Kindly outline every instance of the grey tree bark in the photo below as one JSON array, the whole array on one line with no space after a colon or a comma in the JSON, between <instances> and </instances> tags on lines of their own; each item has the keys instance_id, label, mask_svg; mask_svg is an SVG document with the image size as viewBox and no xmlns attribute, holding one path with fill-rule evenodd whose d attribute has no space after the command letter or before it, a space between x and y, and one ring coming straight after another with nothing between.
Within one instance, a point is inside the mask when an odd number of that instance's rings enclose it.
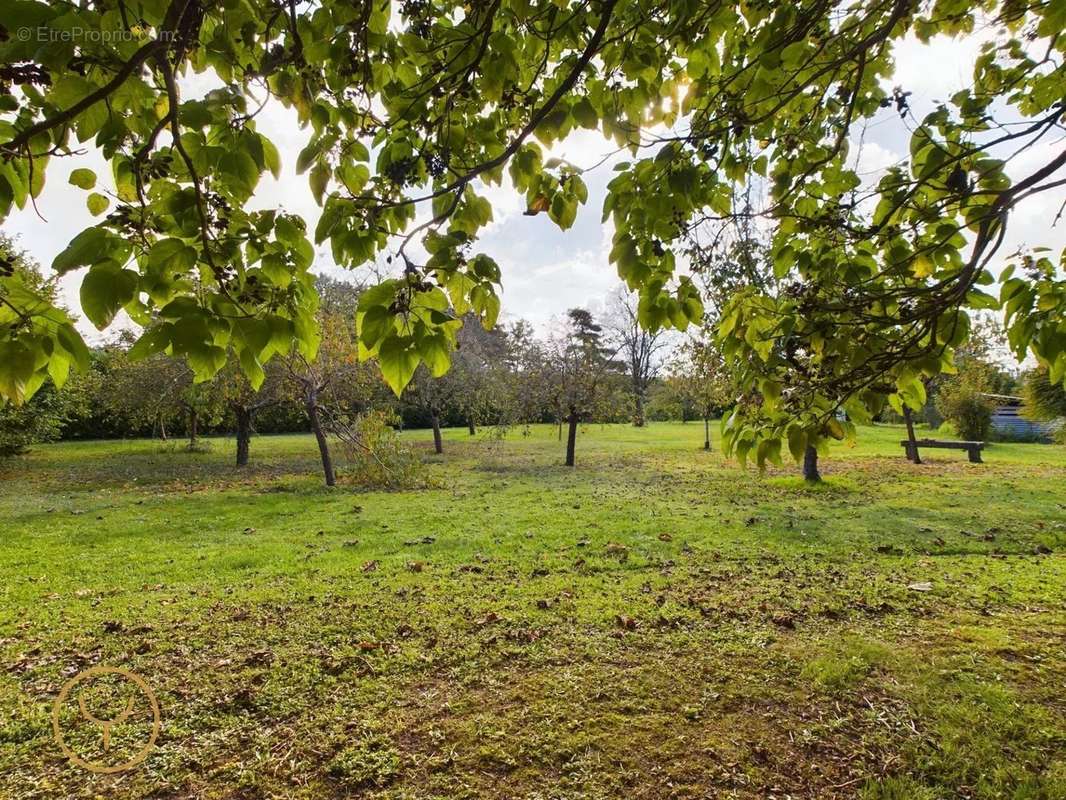
<instances>
[{"instance_id":1,"label":"grey tree bark","mask_svg":"<svg viewBox=\"0 0 1066 800\"><path fill-rule=\"evenodd\" d=\"M434 412L431 416L431 421L433 433L435 453L439 454L443 453L442 439L439 416Z\"/></svg>"},{"instance_id":2,"label":"grey tree bark","mask_svg":"<svg viewBox=\"0 0 1066 800\"><path fill-rule=\"evenodd\" d=\"M565 466L575 467L575 460L576 438L579 420L579 415L572 410L568 418L568 430Z\"/></svg>"},{"instance_id":3,"label":"grey tree bark","mask_svg":"<svg viewBox=\"0 0 1066 800\"><path fill-rule=\"evenodd\" d=\"M812 483L816 483L821 481L821 477L818 468L818 453L815 447L808 445L805 450L803 464L803 476L805 480Z\"/></svg>"},{"instance_id":4,"label":"grey tree bark","mask_svg":"<svg viewBox=\"0 0 1066 800\"><path fill-rule=\"evenodd\" d=\"M242 406L235 406L234 410L237 425L236 438L236 466L240 467L248 465L249 460L250 441L252 434L252 410Z\"/></svg>"},{"instance_id":5,"label":"grey tree bark","mask_svg":"<svg viewBox=\"0 0 1066 800\"><path fill-rule=\"evenodd\" d=\"M332 487L336 483L333 465L327 437L322 426L315 392L309 392L307 398L306 409L319 449L326 485Z\"/></svg>"}]
</instances>

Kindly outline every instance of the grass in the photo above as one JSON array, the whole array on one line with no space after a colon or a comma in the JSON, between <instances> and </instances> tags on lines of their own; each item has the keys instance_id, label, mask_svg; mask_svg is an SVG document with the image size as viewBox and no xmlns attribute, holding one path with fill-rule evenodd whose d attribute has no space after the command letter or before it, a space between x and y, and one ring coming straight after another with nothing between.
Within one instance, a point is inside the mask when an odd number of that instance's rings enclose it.
<instances>
[{"instance_id":1,"label":"grass","mask_svg":"<svg viewBox=\"0 0 1066 800\"><path fill-rule=\"evenodd\" d=\"M581 432L576 470L561 466L562 446L546 426L496 439L447 430L444 457L432 455L425 431L405 434L425 455L427 487L394 493L320 487L313 439L305 435L254 439L250 470L233 469L233 440L215 439L208 453L169 452L148 441L67 443L44 447L0 469L0 796L7 798L598 798L797 797L1066 799L1066 450L1050 446L996 443L977 466L955 451L927 451L919 467L903 459L899 427L862 428L858 447L837 446L823 464L824 485L807 487L792 466L758 475L701 450L702 426L662 423L646 428L591 426ZM133 669L153 687L162 711L162 733L143 765L114 775L96 775L70 763L53 740L50 713L63 682L96 663ZM81 753L101 752L99 730L64 708L64 737ZM136 748L145 719L131 719L108 758Z\"/></svg>"}]
</instances>

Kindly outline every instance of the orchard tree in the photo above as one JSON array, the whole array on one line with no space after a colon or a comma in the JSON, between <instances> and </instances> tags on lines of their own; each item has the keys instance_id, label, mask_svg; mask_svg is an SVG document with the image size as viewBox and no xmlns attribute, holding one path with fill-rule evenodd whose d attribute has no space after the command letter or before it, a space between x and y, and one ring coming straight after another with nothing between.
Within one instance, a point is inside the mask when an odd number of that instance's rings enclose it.
<instances>
[{"instance_id":1,"label":"orchard tree","mask_svg":"<svg viewBox=\"0 0 1066 800\"><path fill-rule=\"evenodd\" d=\"M108 346L102 361L105 377L101 383L98 398L99 407L110 417L123 420L127 430L150 429L153 436L157 433L164 442L168 439L167 427L177 424L187 413L184 401L186 392L191 389L193 375L185 362L163 353L137 358L132 349L135 345L132 334L122 333L114 344Z\"/></svg>"},{"instance_id":2,"label":"orchard tree","mask_svg":"<svg viewBox=\"0 0 1066 800\"><path fill-rule=\"evenodd\" d=\"M230 363L214 380L223 401L233 415L236 431L236 467L242 467L248 464L255 417L261 410L284 402L289 375L282 362L272 361L263 366L266 374L259 388L255 388L236 364Z\"/></svg>"},{"instance_id":3,"label":"orchard tree","mask_svg":"<svg viewBox=\"0 0 1066 800\"><path fill-rule=\"evenodd\" d=\"M302 405L317 443L326 486L335 486L336 476L328 435L335 425L344 425L348 417L367 407L381 379L375 367L358 361L355 335L349 317L336 313L319 314L318 325L320 341L315 344L315 358L309 359L298 347L285 359L291 386L295 391L295 399Z\"/></svg>"},{"instance_id":4,"label":"orchard tree","mask_svg":"<svg viewBox=\"0 0 1066 800\"><path fill-rule=\"evenodd\" d=\"M165 442L168 438L166 426L183 420L190 450L198 448L200 427L221 422L225 407L221 384L217 377L201 382L195 380L195 374L186 361L161 352L145 356L138 352L147 339L143 337L134 342L132 334L122 333L116 350L107 360L107 377L101 388L101 403L118 417L128 420L132 428L150 425Z\"/></svg>"},{"instance_id":5,"label":"orchard tree","mask_svg":"<svg viewBox=\"0 0 1066 800\"><path fill-rule=\"evenodd\" d=\"M498 315L500 270L490 254L476 251L477 235L494 217L484 188L508 178L529 209L568 229L588 196L581 167L547 156L550 147L578 128L597 130L630 153L609 185L603 213L613 219L612 263L631 290L639 292L638 319L649 330L701 320L699 291L677 264L703 226L743 214L735 190L759 175L769 183L770 261L789 284L783 292L741 291L722 310L719 335L746 397L727 433L727 448L772 457L787 440L794 454L832 425L839 407L861 420L885 405L920 407L923 378L943 372L968 330L970 309L1003 307L1015 355L1033 354L1057 384L1066 377L1066 287L1059 255L1032 253L996 276L998 252L1011 220L1032 200L1057 208L1065 190L1066 152L1056 137L1064 116L1066 3L1056 2L905 0L720 3L598 0L494 0L490 2L290 1L103 0L79 5L13 0L6 3L0 44L0 219L38 196L57 159L73 162L72 182L101 221L79 234L51 265L60 274L87 267L81 289L82 312L102 329L122 310L147 327L138 355L165 351L186 359L199 383L221 370L231 350L255 387L264 379L263 363L296 347L310 363L318 340L310 238L330 248L335 262L349 268L388 258L398 271L360 296L360 357L377 359L386 382L399 393L422 363L441 375L450 363L460 316L470 311L490 327ZM0 321L0 395L22 403L54 372L87 365L85 349L67 314L5 276ZM890 89L895 52L903 40L970 35L982 34L971 83L918 120L910 111L907 88ZM281 172L278 149L256 126L263 103L282 103L307 133L296 164L323 210L313 232L303 219L252 204L261 174ZM909 158L876 178L863 177L853 161L857 130L873 120L898 125L910 135ZM99 36L48 36L49 29L99 31ZM101 156L110 166L106 177L90 170ZM998 298L981 289L1000 279Z\"/></svg>"},{"instance_id":6,"label":"orchard tree","mask_svg":"<svg viewBox=\"0 0 1066 800\"><path fill-rule=\"evenodd\" d=\"M696 409L704 423L705 435L704 450L710 450L710 419L716 413L728 407L735 395L736 389L717 343L712 337L705 335L692 335L680 345L670 365L670 379L683 404Z\"/></svg>"},{"instance_id":7,"label":"orchard tree","mask_svg":"<svg viewBox=\"0 0 1066 800\"><path fill-rule=\"evenodd\" d=\"M645 423L645 406L649 387L661 368L662 352L671 344L663 329L650 330L642 326L639 319L637 299L623 285L609 295L605 317L606 339L616 349L618 358L624 365L633 405L633 426L643 427Z\"/></svg>"},{"instance_id":8,"label":"orchard tree","mask_svg":"<svg viewBox=\"0 0 1066 800\"><path fill-rule=\"evenodd\" d=\"M420 366L416 371L413 379L405 393L405 399L413 406L428 415L433 438L434 452L439 455L443 454L442 417L453 401L453 391L457 385L445 376L434 376L426 366Z\"/></svg>"},{"instance_id":9,"label":"orchard tree","mask_svg":"<svg viewBox=\"0 0 1066 800\"><path fill-rule=\"evenodd\" d=\"M508 341L506 333L500 329L486 330L469 314L458 333L456 339L457 350L447 373L436 375L424 365L419 367L404 397L410 404L427 415L432 429L435 453L443 454L442 421L449 412L458 414L466 422L470 435L475 435L477 423L486 419L490 413L497 412L503 402L506 379Z\"/></svg>"},{"instance_id":10,"label":"orchard tree","mask_svg":"<svg viewBox=\"0 0 1066 800\"><path fill-rule=\"evenodd\" d=\"M189 385L180 393L179 399L187 420L186 431L189 440L188 447L192 451L199 447L199 437L201 426L220 424L227 408L222 384L217 375L209 381L197 382L190 377Z\"/></svg>"},{"instance_id":11,"label":"orchard tree","mask_svg":"<svg viewBox=\"0 0 1066 800\"><path fill-rule=\"evenodd\" d=\"M509 343L507 333L499 328L486 329L478 323L475 316L468 314L457 335L456 350L450 370L442 379L451 383L453 387L451 394L458 411L464 416L470 436L476 435L476 424L485 422L491 414L497 413L502 403L506 378L506 365Z\"/></svg>"},{"instance_id":12,"label":"orchard tree","mask_svg":"<svg viewBox=\"0 0 1066 800\"><path fill-rule=\"evenodd\" d=\"M404 397L408 403L428 416L433 431L435 453L443 453L441 423L447 415L457 415L466 423L470 436L476 435L476 425L499 413L505 402L507 374L508 337L503 329L484 329L473 315L468 314L456 337L456 350L447 373L434 375L432 371L424 366L419 367Z\"/></svg>"},{"instance_id":13,"label":"orchard tree","mask_svg":"<svg viewBox=\"0 0 1066 800\"><path fill-rule=\"evenodd\" d=\"M551 419L553 390L552 373L547 344L535 335L533 327L525 320L519 320L508 327L503 377L504 388L500 396L502 417L505 422L521 423L527 425Z\"/></svg>"},{"instance_id":14,"label":"orchard tree","mask_svg":"<svg viewBox=\"0 0 1066 800\"><path fill-rule=\"evenodd\" d=\"M566 466L574 467L577 431L580 421L593 418L608 405L610 395L620 376L620 365L614 359L614 352L604 345L602 328L586 309L576 308L570 310L563 328L547 344L547 378L552 407L560 425L567 423Z\"/></svg>"}]
</instances>

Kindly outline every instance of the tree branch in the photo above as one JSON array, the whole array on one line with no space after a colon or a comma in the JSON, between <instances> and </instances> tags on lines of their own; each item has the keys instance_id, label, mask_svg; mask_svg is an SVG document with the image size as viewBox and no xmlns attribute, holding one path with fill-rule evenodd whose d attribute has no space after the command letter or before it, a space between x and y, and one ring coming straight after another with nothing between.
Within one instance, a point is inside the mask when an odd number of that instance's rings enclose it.
<instances>
[{"instance_id":1,"label":"tree branch","mask_svg":"<svg viewBox=\"0 0 1066 800\"><path fill-rule=\"evenodd\" d=\"M14 155L28 144L33 137L70 121L94 104L103 100L115 91L150 58L168 48L168 42L161 40L152 40L138 49L128 61L124 62L116 74L108 83L86 96L69 108L43 120L22 131L8 142L0 146L0 151L4 151L5 157Z\"/></svg>"}]
</instances>

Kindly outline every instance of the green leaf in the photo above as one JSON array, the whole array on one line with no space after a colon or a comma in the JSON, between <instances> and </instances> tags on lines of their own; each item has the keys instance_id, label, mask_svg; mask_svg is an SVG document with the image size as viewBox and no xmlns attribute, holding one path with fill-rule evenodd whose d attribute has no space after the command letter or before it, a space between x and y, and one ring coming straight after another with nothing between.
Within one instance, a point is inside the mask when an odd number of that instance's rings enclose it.
<instances>
[{"instance_id":1,"label":"green leaf","mask_svg":"<svg viewBox=\"0 0 1066 800\"><path fill-rule=\"evenodd\" d=\"M169 325L164 324L146 330L130 349L128 355L131 361L138 361L165 350L171 343Z\"/></svg>"},{"instance_id":2,"label":"green leaf","mask_svg":"<svg viewBox=\"0 0 1066 800\"><path fill-rule=\"evenodd\" d=\"M563 230L567 230L573 225L576 218L577 206L577 201L558 192L552 199L549 211L549 217Z\"/></svg>"},{"instance_id":3,"label":"green leaf","mask_svg":"<svg viewBox=\"0 0 1066 800\"><path fill-rule=\"evenodd\" d=\"M157 241L150 249L147 260L150 267L161 272L181 274L189 270L196 264L198 256L197 251L180 239L174 238L168 238Z\"/></svg>"},{"instance_id":4,"label":"green leaf","mask_svg":"<svg viewBox=\"0 0 1066 800\"><path fill-rule=\"evenodd\" d=\"M97 178L93 170L86 168L77 168L72 171L69 177L70 184L89 191L95 187Z\"/></svg>"},{"instance_id":5,"label":"green leaf","mask_svg":"<svg viewBox=\"0 0 1066 800\"><path fill-rule=\"evenodd\" d=\"M309 179L309 184L316 202L320 207L323 202L323 197L328 185L332 172L329 166L322 162L317 162L311 171Z\"/></svg>"},{"instance_id":6,"label":"green leaf","mask_svg":"<svg viewBox=\"0 0 1066 800\"><path fill-rule=\"evenodd\" d=\"M303 239L303 232L288 216L279 216L275 224L275 235L278 240L284 244L291 246L295 245L299 241Z\"/></svg>"},{"instance_id":7,"label":"green leaf","mask_svg":"<svg viewBox=\"0 0 1066 800\"><path fill-rule=\"evenodd\" d=\"M279 179L281 174L281 161L279 153L276 147L271 140L264 136L260 136L260 140L263 148L264 163L267 168L275 179Z\"/></svg>"},{"instance_id":8,"label":"green leaf","mask_svg":"<svg viewBox=\"0 0 1066 800\"><path fill-rule=\"evenodd\" d=\"M774 276L779 279L784 277L794 265L795 257L795 251L791 245L786 244L775 252L773 262Z\"/></svg>"},{"instance_id":9,"label":"green leaf","mask_svg":"<svg viewBox=\"0 0 1066 800\"><path fill-rule=\"evenodd\" d=\"M138 282L138 274L132 271L109 266L99 265L91 268L83 280L80 292L81 306L89 320L100 330L106 328L120 309L134 297Z\"/></svg>"},{"instance_id":10,"label":"green leaf","mask_svg":"<svg viewBox=\"0 0 1066 800\"><path fill-rule=\"evenodd\" d=\"M325 140L320 139L310 143L302 149L298 155L296 163L296 168L297 174L302 174L308 170L315 162L322 150Z\"/></svg>"},{"instance_id":11,"label":"green leaf","mask_svg":"<svg viewBox=\"0 0 1066 800\"><path fill-rule=\"evenodd\" d=\"M839 420L832 416L827 423L826 426L827 433L834 439L839 441L845 439L845 431L843 426Z\"/></svg>"},{"instance_id":12,"label":"green leaf","mask_svg":"<svg viewBox=\"0 0 1066 800\"><path fill-rule=\"evenodd\" d=\"M0 340L0 397L8 398L18 405L24 402L33 394L31 381L35 371L36 359L34 351L19 341Z\"/></svg>"},{"instance_id":13,"label":"green leaf","mask_svg":"<svg viewBox=\"0 0 1066 800\"><path fill-rule=\"evenodd\" d=\"M54 350L49 358L47 366L47 370L56 388L62 388L66 382L69 375L71 360L66 354L59 350Z\"/></svg>"},{"instance_id":14,"label":"green leaf","mask_svg":"<svg viewBox=\"0 0 1066 800\"><path fill-rule=\"evenodd\" d=\"M595 130L599 124L599 116L589 99L586 97L578 101L573 107L571 113L580 126L586 129Z\"/></svg>"},{"instance_id":15,"label":"green leaf","mask_svg":"<svg viewBox=\"0 0 1066 800\"><path fill-rule=\"evenodd\" d=\"M97 216L106 211L110 204L109 200L105 195L94 192L87 197L87 207L89 211L93 216Z\"/></svg>"},{"instance_id":16,"label":"green leaf","mask_svg":"<svg viewBox=\"0 0 1066 800\"><path fill-rule=\"evenodd\" d=\"M243 348L239 354L239 361L242 372L244 373L253 389L257 391L261 388L266 376L265 371L253 352L247 348Z\"/></svg>"},{"instance_id":17,"label":"green leaf","mask_svg":"<svg viewBox=\"0 0 1066 800\"><path fill-rule=\"evenodd\" d=\"M422 360L430 370L433 377L440 377L447 372L451 364L451 354L447 337L442 334L435 334L421 336L418 341L418 353Z\"/></svg>"},{"instance_id":18,"label":"green leaf","mask_svg":"<svg viewBox=\"0 0 1066 800\"><path fill-rule=\"evenodd\" d=\"M81 336L72 324L67 323L59 327L56 334L57 341L64 350L71 356L78 371L83 372L87 371L90 365L91 355Z\"/></svg>"},{"instance_id":19,"label":"green leaf","mask_svg":"<svg viewBox=\"0 0 1066 800\"><path fill-rule=\"evenodd\" d=\"M378 345L394 328L393 317L384 306L372 306L365 312L358 312L357 317L357 330L359 339L366 347L371 352L375 351Z\"/></svg>"},{"instance_id":20,"label":"green leaf","mask_svg":"<svg viewBox=\"0 0 1066 800\"><path fill-rule=\"evenodd\" d=\"M72 240L66 249L56 256L52 264L52 269L61 275L79 267L89 265L105 259L107 255L105 244L108 238L106 231L98 227L92 227L83 231Z\"/></svg>"},{"instance_id":21,"label":"green leaf","mask_svg":"<svg viewBox=\"0 0 1066 800\"><path fill-rule=\"evenodd\" d=\"M383 378L398 398L413 376L420 360L417 350L413 347L409 337L402 337L392 336L384 340L378 350L377 357Z\"/></svg>"},{"instance_id":22,"label":"green leaf","mask_svg":"<svg viewBox=\"0 0 1066 800\"><path fill-rule=\"evenodd\" d=\"M368 310L374 306L390 306L395 299L399 286L399 280L389 279L366 290L360 295L357 308L364 311Z\"/></svg>"}]
</instances>

